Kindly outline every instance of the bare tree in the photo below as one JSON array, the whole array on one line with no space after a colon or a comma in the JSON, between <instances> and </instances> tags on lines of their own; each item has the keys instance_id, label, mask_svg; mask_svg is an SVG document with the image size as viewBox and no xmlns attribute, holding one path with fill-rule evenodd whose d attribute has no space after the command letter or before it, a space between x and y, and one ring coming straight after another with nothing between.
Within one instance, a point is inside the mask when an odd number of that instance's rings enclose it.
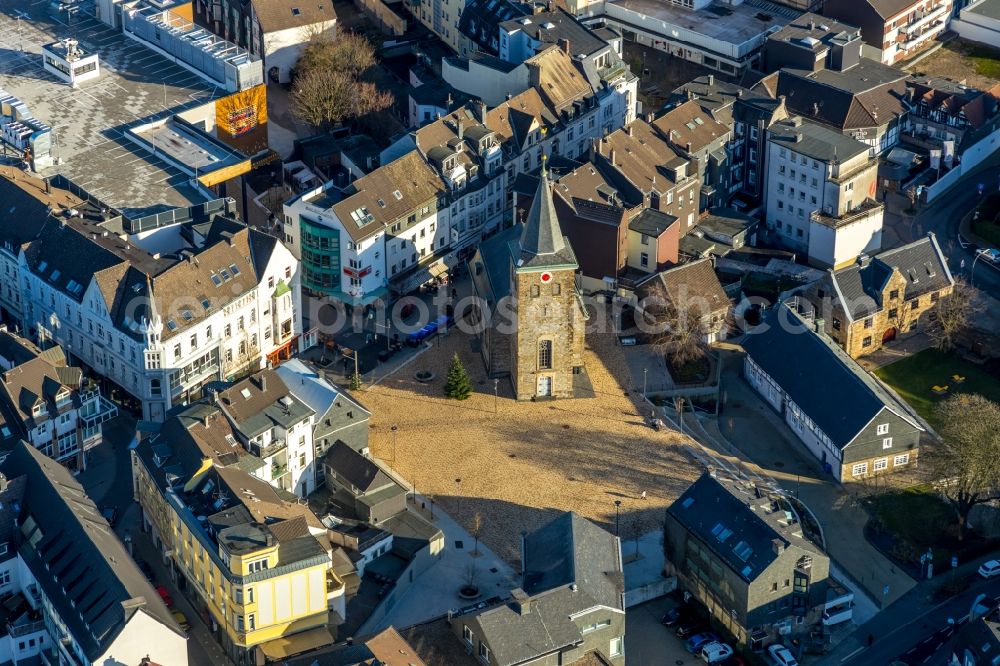
<instances>
[{"instance_id":1,"label":"bare tree","mask_svg":"<svg viewBox=\"0 0 1000 666\"><path fill-rule=\"evenodd\" d=\"M358 77L377 63L374 46L364 36L354 33L343 33L335 38L325 31L310 35L310 40L299 59L296 66L298 73L302 75L310 72L323 70L339 72L352 77Z\"/></svg>"},{"instance_id":2,"label":"bare tree","mask_svg":"<svg viewBox=\"0 0 1000 666\"><path fill-rule=\"evenodd\" d=\"M962 279L958 278L950 295L940 297L932 310L934 322L931 332L937 347L944 352L952 349L958 336L968 328L972 321L974 315L981 310L978 300L976 290Z\"/></svg>"},{"instance_id":3,"label":"bare tree","mask_svg":"<svg viewBox=\"0 0 1000 666\"><path fill-rule=\"evenodd\" d=\"M649 289L641 305L641 311L637 311L637 323L646 336L649 342L670 355L674 363L679 366L705 357L707 353L705 342L708 330L701 308L692 303L676 303L671 299L662 285L658 284Z\"/></svg>"},{"instance_id":4,"label":"bare tree","mask_svg":"<svg viewBox=\"0 0 1000 666\"><path fill-rule=\"evenodd\" d=\"M292 95L292 111L299 119L316 127L327 128L345 120L356 118L365 114L385 109L393 103L393 97L389 92L380 90L372 83L360 81L345 73L326 69L308 70L296 78L295 89Z\"/></svg>"},{"instance_id":5,"label":"bare tree","mask_svg":"<svg viewBox=\"0 0 1000 666\"><path fill-rule=\"evenodd\" d=\"M470 531L475 540L475 544L472 553L473 556L479 556L478 546L482 527L482 515L477 511L474 515Z\"/></svg>"},{"instance_id":6,"label":"bare tree","mask_svg":"<svg viewBox=\"0 0 1000 666\"><path fill-rule=\"evenodd\" d=\"M939 423L938 430L944 441L927 455L937 487L956 512L960 541L965 536L969 514L974 506L1000 498L1000 405L975 394L957 394L938 404L935 409L935 415Z\"/></svg>"}]
</instances>

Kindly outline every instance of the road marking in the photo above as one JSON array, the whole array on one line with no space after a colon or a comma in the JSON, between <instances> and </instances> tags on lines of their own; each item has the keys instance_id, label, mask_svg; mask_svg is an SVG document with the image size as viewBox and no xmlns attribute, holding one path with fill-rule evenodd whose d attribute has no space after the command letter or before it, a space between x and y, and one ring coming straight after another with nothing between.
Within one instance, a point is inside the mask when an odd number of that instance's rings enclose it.
<instances>
[{"instance_id":1,"label":"road marking","mask_svg":"<svg viewBox=\"0 0 1000 666\"><path fill-rule=\"evenodd\" d=\"M845 662L851 659L866 649L864 646L858 648L854 651L847 655L841 659L841 663Z\"/></svg>"}]
</instances>

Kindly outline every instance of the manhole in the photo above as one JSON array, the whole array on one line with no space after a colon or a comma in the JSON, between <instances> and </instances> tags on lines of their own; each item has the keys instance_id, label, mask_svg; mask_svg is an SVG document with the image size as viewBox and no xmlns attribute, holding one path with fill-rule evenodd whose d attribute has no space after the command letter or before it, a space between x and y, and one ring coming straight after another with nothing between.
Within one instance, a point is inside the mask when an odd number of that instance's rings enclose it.
<instances>
[{"instance_id":1,"label":"manhole","mask_svg":"<svg viewBox=\"0 0 1000 666\"><path fill-rule=\"evenodd\" d=\"M455 547L458 551L459 550L464 548L464 542L461 540L456 540L455 543Z\"/></svg>"}]
</instances>

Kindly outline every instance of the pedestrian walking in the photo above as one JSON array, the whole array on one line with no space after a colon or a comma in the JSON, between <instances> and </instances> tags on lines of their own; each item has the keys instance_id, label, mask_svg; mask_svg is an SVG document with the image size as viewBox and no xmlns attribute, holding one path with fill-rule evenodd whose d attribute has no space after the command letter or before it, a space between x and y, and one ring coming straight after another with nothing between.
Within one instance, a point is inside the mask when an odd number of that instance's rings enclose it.
<instances>
[{"instance_id":1,"label":"pedestrian walking","mask_svg":"<svg viewBox=\"0 0 1000 666\"><path fill-rule=\"evenodd\" d=\"M642 491L640 497L642 500L646 500L647 498L647 493L644 489L644 491Z\"/></svg>"}]
</instances>

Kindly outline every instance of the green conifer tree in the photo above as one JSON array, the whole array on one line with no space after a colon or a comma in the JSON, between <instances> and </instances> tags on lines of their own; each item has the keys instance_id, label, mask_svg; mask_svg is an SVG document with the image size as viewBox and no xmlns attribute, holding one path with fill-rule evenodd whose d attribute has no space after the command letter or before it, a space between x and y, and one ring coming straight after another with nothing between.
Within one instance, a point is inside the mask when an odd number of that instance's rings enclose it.
<instances>
[{"instance_id":1,"label":"green conifer tree","mask_svg":"<svg viewBox=\"0 0 1000 666\"><path fill-rule=\"evenodd\" d=\"M455 354L450 364L445 386L445 392L448 397L460 400L465 400L471 395L472 391L471 381L467 372L458 355Z\"/></svg>"}]
</instances>

